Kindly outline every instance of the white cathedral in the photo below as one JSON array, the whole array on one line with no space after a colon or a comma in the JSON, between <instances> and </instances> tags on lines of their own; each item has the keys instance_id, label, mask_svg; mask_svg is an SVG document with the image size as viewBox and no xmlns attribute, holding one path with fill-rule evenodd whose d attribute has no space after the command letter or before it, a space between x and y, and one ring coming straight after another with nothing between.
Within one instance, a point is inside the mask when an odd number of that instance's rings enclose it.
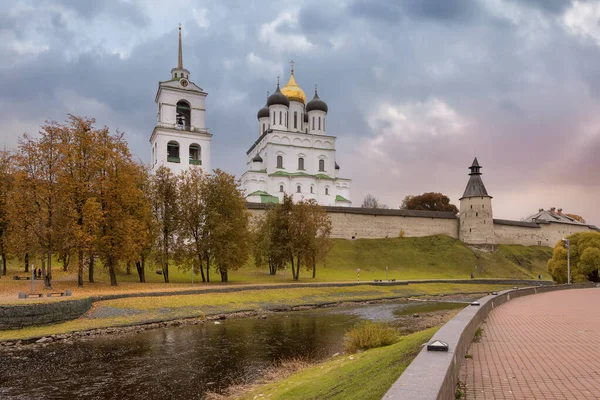
<instances>
[{"instance_id":1,"label":"white cathedral","mask_svg":"<svg viewBox=\"0 0 600 400\"><path fill-rule=\"evenodd\" d=\"M351 206L350 193L351 180L339 176L340 167L336 161L335 136L327 135L326 126L328 105L318 97L316 87L314 98L307 102L305 93L295 81L293 62L288 83L280 89L278 81L276 91L267 98L267 103L258 112L258 137L247 152L247 169L241 180L248 202L277 203L281 201L284 193L292 194L295 202L302 199L315 199L319 204L327 206ZM210 144L212 135L205 126L205 99L207 95L201 88L189 80L190 72L183 68L182 56L181 27L179 30L178 67L171 70L172 80L160 82L155 101L157 105L157 124L150 139L152 150L152 170L164 165L177 174L193 165L199 165L206 171L210 171Z\"/></svg>"}]
</instances>

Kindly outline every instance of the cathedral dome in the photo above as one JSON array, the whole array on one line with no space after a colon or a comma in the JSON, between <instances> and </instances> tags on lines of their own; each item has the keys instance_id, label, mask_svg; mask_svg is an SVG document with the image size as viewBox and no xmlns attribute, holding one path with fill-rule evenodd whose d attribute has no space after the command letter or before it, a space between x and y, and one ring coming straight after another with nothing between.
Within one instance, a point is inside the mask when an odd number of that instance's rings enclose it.
<instances>
[{"instance_id":1,"label":"cathedral dome","mask_svg":"<svg viewBox=\"0 0 600 400\"><path fill-rule=\"evenodd\" d=\"M267 106L278 105L283 105L287 107L289 107L290 102L288 98L282 93L278 84L276 91L270 96L268 98L267 102Z\"/></svg>"},{"instance_id":2,"label":"cathedral dome","mask_svg":"<svg viewBox=\"0 0 600 400\"><path fill-rule=\"evenodd\" d=\"M269 118L270 114L269 112L268 103L264 105L264 107L259 110L257 114L257 119L265 118Z\"/></svg>"},{"instance_id":3,"label":"cathedral dome","mask_svg":"<svg viewBox=\"0 0 600 400\"><path fill-rule=\"evenodd\" d=\"M316 88L315 90L315 94L313 99L307 103L306 108L306 112L314 111L315 110L322 111L326 113L328 112L328 107L326 103L319 98Z\"/></svg>"},{"instance_id":4,"label":"cathedral dome","mask_svg":"<svg viewBox=\"0 0 600 400\"><path fill-rule=\"evenodd\" d=\"M296 101L305 104L306 102L306 97L305 93L301 87L296 83L293 68L291 74L289 80L285 86L281 90L284 95L291 101Z\"/></svg>"}]
</instances>

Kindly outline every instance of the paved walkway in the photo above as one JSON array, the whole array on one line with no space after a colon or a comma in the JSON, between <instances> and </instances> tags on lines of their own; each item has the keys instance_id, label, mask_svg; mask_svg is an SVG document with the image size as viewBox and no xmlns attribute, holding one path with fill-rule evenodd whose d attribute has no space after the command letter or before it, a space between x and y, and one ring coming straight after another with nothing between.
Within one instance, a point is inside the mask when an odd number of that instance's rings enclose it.
<instances>
[{"instance_id":1,"label":"paved walkway","mask_svg":"<svg viewBox=\"0 0 600 400\"><path fill-rule=\"evenodd\" d=\"M600 289L590 289L566 290L528 296L512 300L492 311L487 320L482 326L483 334L479 343L473 343L469 351L473 358L467 358L461 370L460 381L466 384L466 400L495 399L600 399Z\"/></svg>"}]
</instances>

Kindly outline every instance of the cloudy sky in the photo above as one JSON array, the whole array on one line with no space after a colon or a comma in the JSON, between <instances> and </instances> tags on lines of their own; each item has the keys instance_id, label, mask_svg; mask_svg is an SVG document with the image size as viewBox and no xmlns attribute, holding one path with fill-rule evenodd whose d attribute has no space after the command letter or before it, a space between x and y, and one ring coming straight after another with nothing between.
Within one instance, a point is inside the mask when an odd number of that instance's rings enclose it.
<instances>
[{"instance_id":1,"label":"cloudy sky","mask_svg":"<svg viewBox=\"0 0 600 400\"><path fill-rule=\"evenodd\" d=\"M476 155L483 166L483 179L493 199L495 218L519 219L551 205L583 216L591 223L600 224L600 6L600 1L536 0L346 0L269 1L183 0L175 2L135 0L23 0L0 2L0 145L12 148L24 132L35 133L46 119L65 120L67 113L95 117L99 124L126 132L133 154L146 162L150 157L149 138L156 120L154 98L159 80L167 80L177 61L177 24L183 24L184 67L191 71L191 79L207 92L207 125L213 133L213 165L241 176L245 163L245 152L256 139L256 111L263 106L267 90L274 90L277 75L287 82L290 59L296 60L296 79L310 97L314 84L318 84L320 97L329 104L328 132L338 137L337 159L343 176L353 179L352 199L357 207L366 193L373 193L392 208L397 207L405 195L441 190L457 203L467 181L468 167Z\"/></svg>"}]
</instances>

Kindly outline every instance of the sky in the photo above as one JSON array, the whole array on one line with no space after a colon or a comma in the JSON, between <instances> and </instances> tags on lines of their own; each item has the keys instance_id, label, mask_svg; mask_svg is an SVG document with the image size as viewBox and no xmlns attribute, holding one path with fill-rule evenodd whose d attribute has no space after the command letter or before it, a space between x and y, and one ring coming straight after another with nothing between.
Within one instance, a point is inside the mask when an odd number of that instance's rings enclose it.
<instances>
[{"instance_id":1,"label":"sky","mask_svg":"<svg viewBox=\"0 0 600 400\"><path fill-rule=\"evenodd\" d=\"M207 92L207 126L213 134L211 165L239 176L245 171L246 151L257 138L256 112L265 104L266 91L274 91L278 74L284 84L289 77L290 59L295 61L295 78L310 100L315 83L321 98L329 104L328 133L337 137L337 157L341 176L353 179L351 198L357 207L368 192L393 209L399 207L404 197L431 191L443 192L457 205L468 180L468 167L477 156L497 219L519 219L551 206L582 215L587 221L600 226L600 90L600 1L538 0L313 0L302 1L182 0L174 3L154 0L23 0L0 2L0 147L15 148L22 133L35 134L46 120L66 121L68 113L96 118L98 124L125 133L134 157L150 162L149 138L156 123L155 96L159 81L170 79L170 69L177 65L177 25L182 23L184 67L191 71L190 79Z\"/></svg>"}]
</instances>

